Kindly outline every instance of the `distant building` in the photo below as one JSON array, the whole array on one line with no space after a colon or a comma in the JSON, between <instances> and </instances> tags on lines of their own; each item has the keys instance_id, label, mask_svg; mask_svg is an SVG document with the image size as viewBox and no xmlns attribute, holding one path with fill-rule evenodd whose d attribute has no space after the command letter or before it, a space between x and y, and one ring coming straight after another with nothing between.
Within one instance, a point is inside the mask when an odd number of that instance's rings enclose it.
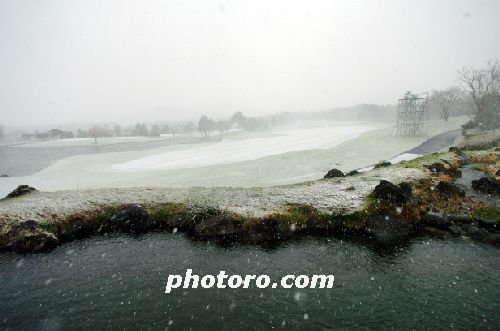
<instances>
[{"instance_id":1,"label":"distant building","mask_svg":"<svg viewBox=\"0 0 500 331\"><path fill-rule=\"evenodd\" d=\"M51 138L56 139L66 139L73 138L74 136L72 131L65 131L58 129L52 129L48 131L48 135L49 134Z\"/></svg>"}]
</instances>

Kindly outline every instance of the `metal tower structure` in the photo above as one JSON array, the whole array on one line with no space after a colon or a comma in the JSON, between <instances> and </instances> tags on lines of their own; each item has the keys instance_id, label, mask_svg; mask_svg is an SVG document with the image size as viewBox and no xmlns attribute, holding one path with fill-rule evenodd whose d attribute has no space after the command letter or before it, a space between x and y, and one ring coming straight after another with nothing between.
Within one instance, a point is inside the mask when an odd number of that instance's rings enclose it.
<instances>
[{"instance_id":1,"label":"metal tower structure","mask_svg":"<svg viewBox=\"0 0 500 331\"><path fill-rule=\"evenodd\" d=\"M425 134L428 116L427 96L421 97L408 91L398 100L397 115L397 136L417 136Z\"/></svg>"}]
</instances>

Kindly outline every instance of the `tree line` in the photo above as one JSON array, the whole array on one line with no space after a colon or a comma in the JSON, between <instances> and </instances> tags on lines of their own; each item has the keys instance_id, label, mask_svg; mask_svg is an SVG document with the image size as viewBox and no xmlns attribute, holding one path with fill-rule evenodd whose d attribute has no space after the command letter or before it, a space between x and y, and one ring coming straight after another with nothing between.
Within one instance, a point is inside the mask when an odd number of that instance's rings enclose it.
<instances>
[{"instance_id":1,"label":"tree line","mask_svg":"<svg viewBox=\"0 0 500 331\"><path fill-rule=\"evenodd\" d=\"M469 115L473 118L465 127L470 128L495 129L500 127L500 65L498 60L491 60L482 68L466 67L458 70L458 79L460 86L451 87L447 89L434 91L430 95L428 101L429 111L431 116L439 115L443 119L447 121L450 116L456 116L465 114Z\"/></svg>"},{"instance_id":2,"label":"tree line","mask_svg":"<svg viewBox=\"0 0 500 331\"><path fill-rule=\"evenodd\" d=\"M198 131L203 134L205 138L208 138L210 132L214 131L218 131L222 135L230 129L233 128L238 128L247 131L254 131L266 129L268 128L268 124L266 122L263 118L251 117L247 117L241 112L235 112L229 119L216 121L212 119L205 115L202 115L198 122Z\"/></svg>"},{"instance_id":3,"label":"tree line","mask_svg":"<svg viewBox=\"0 0 500 331\"><path fill-rule=\"evenodd\" d=\"M498 59L489 61L486 66L478 69L471 67L459 70L459 79L464 90L468 92L471 100L471 112L473 116L473 120L467 124L470 128L492 129L496 129L500 128L500 64Z\"/></svg>"},{"instance_id":4,"label":"tree line","mask_svg":"<svg viewBox=\"0 0 500 331\"><path fill-rule=\"evenodd\" d=\"M146 136L157 137L163 134L174 134L190 133L198 131L207 139L211 131L217 131L222 135L232 128L236 128L247 131L254 131L267 129L274 126L300 120L316 120L320 119L345 120L364 120L391 121L396 110L395 105L377 105L363 104L357 106L320 111L306 112L286 112L260 117L249 117L238 111L228 118L223 120L214 120L205 115L200 117L197 128L193 122L188 122L172 124L153 124L149 126L143 123L137 123L133 126L123 127L119 125L110 126L106 125L96 125L88 129L79 129L74 132L54 129L43 132L26 133L22 135L25 140L36 139L58 139L75 137L82 138L89 138L121 136ZM461 85L442 90L435 90L430 93L428 100L429 113L431 118L441 118L447 121L450 116L469 115L473 118L464 128L496 129L500 127L500 64L498 60L491 60L482 68L465 67L458 71L458 80ZM4 129L0 124L0 139L4 138Z\"/></svg>"}]
</instances>

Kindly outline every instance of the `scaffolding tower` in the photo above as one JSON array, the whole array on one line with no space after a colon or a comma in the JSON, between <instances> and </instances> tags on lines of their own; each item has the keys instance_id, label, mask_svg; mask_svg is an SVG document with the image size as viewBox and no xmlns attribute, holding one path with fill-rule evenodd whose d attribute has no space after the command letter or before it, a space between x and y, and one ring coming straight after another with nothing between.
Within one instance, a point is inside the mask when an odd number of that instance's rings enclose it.
<instances>
[{"instance_id":1,"label":"scaffolding tower","mask_svg":"<svg viewBox=\"0 0 500 331\"><path fill-rule=\"evenodd\" d=\"M416 136L425 135L428 118L427 96L423 97L407 91L402 98L398 99L397 116L397 136Z\"/></svg>"}]
</instances>

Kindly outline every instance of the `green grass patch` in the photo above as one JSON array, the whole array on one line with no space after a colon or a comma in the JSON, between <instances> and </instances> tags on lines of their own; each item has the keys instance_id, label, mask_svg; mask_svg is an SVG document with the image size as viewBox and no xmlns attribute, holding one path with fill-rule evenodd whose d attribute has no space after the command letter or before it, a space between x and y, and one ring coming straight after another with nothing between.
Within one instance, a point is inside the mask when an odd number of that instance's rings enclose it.
<instances>
[{"instance_id":1,"label":"green grass patch","mask_svg":"<svg viewBox=\"0 0 500 331\"><path fill-rule=\"evenodd\" d=\"M289 204L285 210L273 214L273 216L279 219L285 223L289 225L294 224L299 225L303 225L307 224L307 221L312 218L319 219L319 215L315 208L307 205L297 204Z\"/></svg>"},{"instance_id":2,"label":"green grass patch","mask_svg":"<svg viewBox=\"0 0 500 331\"><path fill-rule=\"evenodd\" d=\"M398 165L399 167L408 168L414 168L425 169L425 166L436 162L440 162L441 159L445 159L447 160L454 159L453 155L450 154L452 153L446 152L442 152L438 153L435 153L422 156L412 160L405 161L401 161Z\"/></svg>"},{"instance_id":3,"label":"green grass patch","mask_svg":"<svg viewBox=\"0 0 500 331\"><path fill-rule=\"evenodd\" d=\"M108 205L101 207L97 212L95 216L95 221L100 224L104 224L108 222L116 211L120 209L120 206L114 205Z\"/></svg>"},{"instance_id":4,"label":"green grass patch","mask_svg":"<svg viewBox=\"0 0 500 331\"><path fill-rule=\"evenodd\" d=\"M145 205L145 208L148 213L151 220L158 223L161 223L176 216L181 215L186 213L186 205L179 203L152 203Z\"/></svg>"},{"instance_id":5,"label":"green grass patch","mask_svg":"<svg viewBox=\"0 0 500 331\"><path fill-rule=\"evenodd\" d=\"M486 219L500 221L500 206L495 203L488 203L480 206L475 209L474 212L476 216Z\"/></svg>"}]
</instances>

